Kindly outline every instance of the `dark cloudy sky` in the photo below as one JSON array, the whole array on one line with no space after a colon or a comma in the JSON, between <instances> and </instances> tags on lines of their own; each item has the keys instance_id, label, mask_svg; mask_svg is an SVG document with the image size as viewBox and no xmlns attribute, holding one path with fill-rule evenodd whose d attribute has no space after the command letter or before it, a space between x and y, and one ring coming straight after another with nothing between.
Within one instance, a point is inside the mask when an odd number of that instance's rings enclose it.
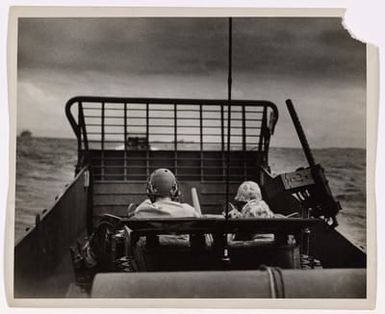
<instances>
[{"instance_id":1,"label":"dark cloudy sky","mask_svg":"<svg viewBox=\"0 0 385 314\"><path fill-rule=\"evenodd\" d=\"M64 114L64 103L72 96L87 95L201 98L227 98L227 18L104 18L94 19L22 18L19 23L18 78L18 105L17 130L30 129L36 136L74 137ZM284 104L285 99L292 97L312 147L365 147L366 77L366 46L351 38L343 28L339 18L234 18L233 23L233 97L240 99L266 99L274 101L278 105L281 115L272 146L298 146L298 140Z\"/></svg>"}]
</instances>

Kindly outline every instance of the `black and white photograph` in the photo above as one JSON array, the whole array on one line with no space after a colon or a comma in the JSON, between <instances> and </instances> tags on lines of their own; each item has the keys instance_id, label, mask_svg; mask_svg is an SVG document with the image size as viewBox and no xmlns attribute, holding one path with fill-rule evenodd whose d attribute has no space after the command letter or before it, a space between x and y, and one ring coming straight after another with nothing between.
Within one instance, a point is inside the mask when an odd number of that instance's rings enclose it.
<instances>
[{"instance_id":1,"label":"black and white photograph","mask_svg":"<svg viewBox=\"0 0 385 314\"><path fill-rule=\"evenodd\" d=\"M92 299L291 299L364 300L368 299L367 112L367 45L351 36L338 16L170 16L17 17L17 79L15 141L14 225L10 227L14 235L12 290L14 300L49 299L89 299L92 306Z\"/></svg>"}]
</instances>

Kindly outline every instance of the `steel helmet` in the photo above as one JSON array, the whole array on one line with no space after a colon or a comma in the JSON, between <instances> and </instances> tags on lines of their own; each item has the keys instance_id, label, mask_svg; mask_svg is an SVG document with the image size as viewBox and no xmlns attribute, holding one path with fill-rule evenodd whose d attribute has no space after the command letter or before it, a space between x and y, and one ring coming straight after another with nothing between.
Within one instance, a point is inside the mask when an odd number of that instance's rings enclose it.
<instances>
[{"instance_id":1,"label":"steel helmet","mask_svg":"<svg viewBox=\"0 0 385 314\"><path fill-rule=\"evenodd\" d=\"M152 202L154 201L156 196L165 197L169 196L172 200L179 196L179 191L178 186L175 175L168 169L164 168L160 168L154 171L153 171L149 178L147 185L147 193Z\"/></svg>"},{"instance_id":2,"label":"steel helmet","mask_svg":"<svg viewBox=\"0 0 385 314\"><path fill-rule=\"evenodd\" d=\"M239 186L237 194L234 199L237 201L243 202L247 202L254 199L259 200L257 201L262 200L262 197L261 192L259 186L256 182L252 181L245 181Z\"/></svg>"}]
</instances>

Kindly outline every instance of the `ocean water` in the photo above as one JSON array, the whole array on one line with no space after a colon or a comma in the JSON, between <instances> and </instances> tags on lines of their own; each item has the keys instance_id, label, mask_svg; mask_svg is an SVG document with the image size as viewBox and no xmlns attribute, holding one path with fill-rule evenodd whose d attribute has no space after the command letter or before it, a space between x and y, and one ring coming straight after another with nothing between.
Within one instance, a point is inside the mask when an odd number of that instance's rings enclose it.
<instances>
[{"instance_id":1,"label":"ocean water","mask_svg":"<svg viewBox=\"0 0 385 314\"><path fill-rule=\"evenodd\" d=\"M71 139L35 138L19 138L17 140L16 183L15 241L23 235L26 228L34 224L35 215L44 209L52 206L57 196L62 192L66 184L70 183L74 176L74 168L77 160L76 141ZM338 216L339 225L338 229L349 239L366 250L366 151L361 149L331 148L329 149L313 149L315 160L325 168L327 178L335 198L340 201L343 209ZM290 148L271 148L269 159L272 172L276 174L289 171L293 171L299 167L307 165L302 149Z\"/></svg>"}]
</instances>

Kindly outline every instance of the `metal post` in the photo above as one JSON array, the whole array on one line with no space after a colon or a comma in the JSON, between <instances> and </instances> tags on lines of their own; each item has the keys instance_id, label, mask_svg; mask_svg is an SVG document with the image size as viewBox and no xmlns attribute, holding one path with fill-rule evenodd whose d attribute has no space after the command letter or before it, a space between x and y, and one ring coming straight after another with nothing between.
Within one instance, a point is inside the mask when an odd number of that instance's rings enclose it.
<instances>
[{"instance_id":1,"label":"metal post","mask_svg":"<svg viewBox=\"0 0 385 314\"><path fill-rule=\"evenodd\" d=\"M229 63L228 72L228 107L227 130L227 147L226 170L226 219L228 219L229 205L229 191L230 169L230 154L231 132L231 103L232 71L231 73L232 67L232 19L230 16L229 21L229 44L228 65Z\"/></svg>"},{"instance_id":2,"label":"metal post","mask_svg":"<svg viewBox=\"0 0 385 314\"><path fill-rule=\"evenodd\" d=\"M85 122L84 113L82 102L79 102L79 122L81 129L81 131L83 134L84 148L87 153L88 149L88 139L87 135Z\"/></svg>"},{"instance_id":3,"label":"metal post","mask_svg":"<svg viewBox=\"0 0 385 314\"><path fill-rule=\"evenodd\" d=\"M243 160L244 178L245 181L247 177L247 173L246 156L246 119L245 106L242 106L242 147L243 155L242 153Z\"/></svg>"},{"instance_id":4,"label":"metal post","mask_svg":"<svg viewBox=\"0 0 385 314\"><path fill-rule=\"evenodd\" d=\"M224 126L224 107L222 103L221 106L221 147L222 165L222 177L225 178L226 174L225 155L225 145Z\"/></svg>"},{"instance_id":5,"label":"metal post","mask_svg":"<svg viewBox=\"0 0 385 314\"><path fill-rule=\"evenodd\" d=\"M127 160L127 151L128 147L127 146L128 142L127 123L127 104L128 103L124 102L124 180L126 180L128 179L127 174L127 169L128 165Z\"/></svg>"},{"instance_id":6,"label":"metal post","mask_svg":"<svg viewBox=\"0 0 385 314\"><path fill-rule=\"evenodd\" d=\"M177 161L177 104L174 104L174 169L176 177L178 175L178 171L177 166L178 166Z\"/></svg>"},{"instance_id":7,"label":"metal post","mask_svg":"<svg viewBox=\"0 0 385 314\"><path fill-rule=\"evenodd\" d=\"M203 119L202 104L199 105L200 121L200 179L203 183L204 180L203 157Z\"/></svg>"},{"instance_id":8,"label":"metal post","mask_svg":"<svg viewBox=\"0 0 385 314\"><path fill-rule=\"evenodd\" d=\"M262 153L264 147L263 143L264 141L265 132L264 134L265 128L266 111L266 107L264 107L262 116L262 120L261 125L259 139L259 145L258 149L259 153Z\"/></svg>"},{"instance_id":9,"label":"metal post","mask_svg":"<svg viewBox=\"0 0 385 314\"><path fill-rule=\"evenodd\" d=\"M105 128L104 130L105 122L105 102L102 102L102 104L101 111L102 109L101 118L101 179L104 180L104 146Z\"/></svg>"},{"instance_id":10,"label":"metal post","mask_svg":"<svg viewBox=\"0 0 385 314\"><path fill-rule=\"evenodd\" d=\"M124 148L126 152L127 150L128 139L127 126L127 104L125 101L124 106Z\"/></svg>"},{"instance_id":11,"label":"metal post","mask_svg":"<svg viewBox=\"0 0 385 314\"><path fill-rule=\"evenodd\" d=\"M82 138L81 133L82 135L81 128L81 119L82 103L80 102L78 102L78 122L76 126L77 146L77 151L78 155L77 162L75 169L75 177L80 170L82 166L80 160L81 162L82 156L81 152L82 150Z\"/></svg>"},{"instance_id":12,"label":"metal post","mask_svg":"<svg viewBox=\"0 0 385 314\"><path fill-rule=\"evenodd\" d=\"M149 156L150 152L149 151L150 147L149 132L149 103L146 103L146 139L147 143L146 150L146 177L148 178L150 174L150 160Z\"/></svg>"},{"instance_id":13,"label":"metal post","mask_svg":"<svg viewBox=\"0 0 385 314\"><path fill-rule=\"evenodd\" d=\"M232 67L232 19L230 16L229 21L229 51L228 58L229 56L228 79L228 106L227 141L227 145L226 180L226 202L225 211L226 209L225 216L226 222L228 221L229 205L229 191L230 169L230 154L231 132L231 98L232 76L232 71L231 73ZM227 235L225 232L224 237L224 241L223 254L222 261L227 265L230 261L228 250Z\"/></svg>"}]
</instances>

